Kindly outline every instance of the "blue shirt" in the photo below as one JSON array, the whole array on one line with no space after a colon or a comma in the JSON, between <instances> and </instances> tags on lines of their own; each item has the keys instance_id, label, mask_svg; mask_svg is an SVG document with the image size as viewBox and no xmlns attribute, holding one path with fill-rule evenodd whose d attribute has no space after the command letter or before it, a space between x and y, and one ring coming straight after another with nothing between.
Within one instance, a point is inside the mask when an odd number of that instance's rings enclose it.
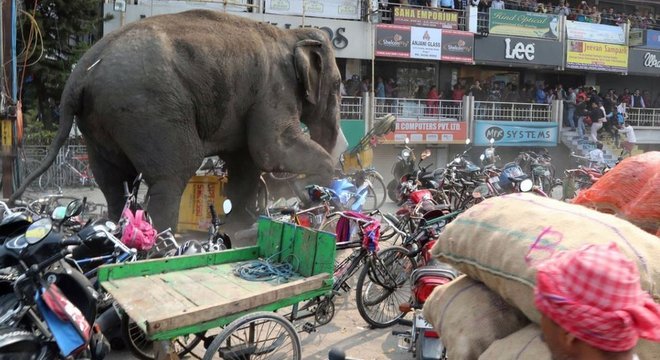
<instances>
[{"instance_id":1,"label":"blue shirt","mask_svg":"<svg viewBox=\"0 0 660 360\"><path fill-rule=\"evenodd\" d=\"M385 97L385 87L383 83L381 82L382 83L378 83L376 89L376 97Z\"/></svg>"}]
</instances>

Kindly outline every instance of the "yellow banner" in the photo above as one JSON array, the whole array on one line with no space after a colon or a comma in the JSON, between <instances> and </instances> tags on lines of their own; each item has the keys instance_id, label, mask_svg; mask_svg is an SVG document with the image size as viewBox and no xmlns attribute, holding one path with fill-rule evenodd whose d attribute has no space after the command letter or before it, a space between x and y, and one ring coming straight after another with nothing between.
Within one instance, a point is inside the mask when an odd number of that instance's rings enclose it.
<instances>
[{"instance_id":1,"label":"yellow banner","mask_svg":"<svg viewBox=\"0 0 660 360\"><path fill-rule=\"evenodd\" d=\"M567 61L566 68L589 70L620 72L626 72L628 65L628 47L623 45L606 44L573 40L567 40Z\"/></svg>"}]
</instances>

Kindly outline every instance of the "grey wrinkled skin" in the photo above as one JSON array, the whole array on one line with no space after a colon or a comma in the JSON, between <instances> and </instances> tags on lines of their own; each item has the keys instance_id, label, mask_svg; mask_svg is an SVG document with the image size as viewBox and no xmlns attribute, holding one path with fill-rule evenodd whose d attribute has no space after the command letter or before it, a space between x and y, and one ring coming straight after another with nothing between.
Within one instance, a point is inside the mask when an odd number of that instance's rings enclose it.
<instances>
[{"instance_id":1,"label":"grey wrinkled skin","mask_svg":"<svg viewBox=\"0 0 660 360\"><path fill-rule=\"evenodd\" d=\"M156 16L127 25L104 37L83 56L68 79L61 100L61 121L59 131L42 166L12 196L12 201L20 197L27 186L49 167L68 135L75 115L87 144L92 171L108 203L110 217L118 219L124 203L122 182L131 181L141 172L149 187L149 210L157 229L176 228L181 194L205 156L218 155L227 162L230 178L227 193L234 203L233 222L240 219L246 204L253 203L258 177L261 171L283 171L308 175L309 183L325 183L331 178L334 162L329 154L334 146L339 132L340 76L329 41L322 31L314 29L281 30L271 25L213 11L195 10L176 14ZM301 120L310 130L311 139L301 131Z\"/></svg>"}]
</instances>

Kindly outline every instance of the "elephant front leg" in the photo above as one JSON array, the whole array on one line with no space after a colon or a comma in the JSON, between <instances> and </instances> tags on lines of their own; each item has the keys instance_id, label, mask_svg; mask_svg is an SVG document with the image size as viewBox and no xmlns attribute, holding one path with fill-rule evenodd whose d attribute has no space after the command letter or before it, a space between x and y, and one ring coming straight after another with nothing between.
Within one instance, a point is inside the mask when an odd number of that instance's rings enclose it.
<instances>
[{"instance_id":1,"label":"elephant front leg","mask_svg":"<svg viewBox=\"0 0 660 360\"><path fill-rule=\"evenodd\" d=\"M251 224L255 220L251 213L256 207L257 186L261 172L251 157L247 150L235 152L220 154L220 157L225 161L229 176L229 181L226 186L226 195L232 201L233 207L232 213L227 224L228 226L227 231L232 232L243 229Z\"/></svg>"}]
</instances>

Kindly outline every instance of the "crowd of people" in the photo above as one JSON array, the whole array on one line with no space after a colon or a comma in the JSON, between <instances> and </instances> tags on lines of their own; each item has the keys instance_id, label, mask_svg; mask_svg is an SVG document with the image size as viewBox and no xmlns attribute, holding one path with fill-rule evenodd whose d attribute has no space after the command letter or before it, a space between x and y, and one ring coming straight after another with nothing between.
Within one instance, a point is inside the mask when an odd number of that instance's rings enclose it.
<instances>
[{"instance_id":1,"label":"crowd of people","mask_svg":"<svg viewBox=\"0 0 660 360\"><path fill-rule=\"evenodd\" d=\"M488 12L490 8L497 9L505 9L562 15L566 16L568 20L610 25L618 25L630 23L633 28L650 29L660 29L660 17L652 11L636 11L632 13L627 13L611 7L599 7L594 0L585 1L575 0L574 4L567 0L540 1L534 0L400 0L398 1L381 1L381 6L389 7L395 4L459 10L465 9L470 4L478 6L479 12Z\"/></svg>"}]
</instances>

